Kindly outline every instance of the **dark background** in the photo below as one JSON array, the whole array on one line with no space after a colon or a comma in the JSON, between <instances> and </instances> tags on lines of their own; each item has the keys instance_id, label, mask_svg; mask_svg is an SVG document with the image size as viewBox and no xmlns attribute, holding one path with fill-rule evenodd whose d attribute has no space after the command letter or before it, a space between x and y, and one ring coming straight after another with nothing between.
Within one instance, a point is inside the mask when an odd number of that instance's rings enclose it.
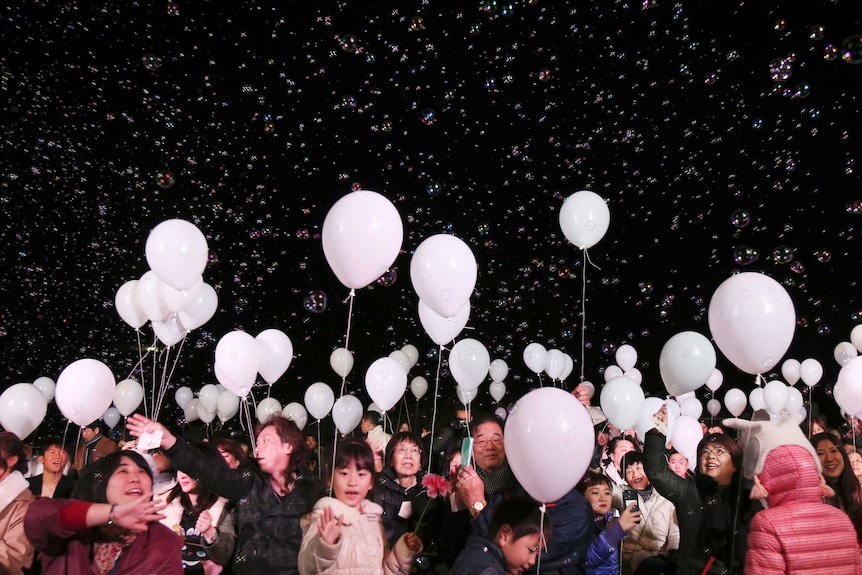
<instances>
[{"instance_id":1,"label":"dark background","mask_svg":"<svg viewBox=\"0 0 862 575\"><path fill-rule=\"evenodd\" d=\"M341 383L327 362L332 349L344 345L348 291L332 274L323 255L319 233L329 207L356 186L381 192L397 206L406 232L389 280L357 291L350 343L356 362L348 389L364 398L364 372L371 362L410 342L420 348L420 363L410 371L434 383L438 352L419 324L408 268L412 251L429 235L452 232L471 246L479 267L468 333L509 364L507 404L540 383L521 360L524 347L533 341L571 353L577 364L565 387L573 388L583 367L586 379L599 383L619 344L635 346L648 393L663 395L657 357L668 337L687 329L709 335L706 310L715 287L737 270L764 272L783 284L797 306L797 331L787 357L821 360L826 372L813 397L837 422L837 409L827 393L839 370L831 351L862 318L858 278L862 191L859 173L862 79L858 0L720 2L368 1L334 2L11 2L3 7L0 218L0 384L58 376L64 367L83 356L101 359L123 380L138 360L137 337L113 309L116 289L147 271L143 248L150 229L167 218L187 218L205 233L212 256L203 278L219 293L219 310L209 323L188 335L170 380L165 420L184 424L172 396L177 386L213 383L213 352L220 337L231 330L282 329L296 346L293 364L271 391L283 403L300 400L311 382ZM582 267L582 253L562 235L557 218L564 198L583 188L605 197L611 213L610 231L588 254L597 267ZM751 390L755 380L718 356L725 386ZM445 405L452 407L454 384L444 368L440 389ZM303 301L314 291L326 295L325 310L308 311ZM53 405L38 435L66 424ZM476 403L493 409L485 384ZM582 366L581 311L587 317ZM430 411L430 392L418 407Z\"/></svg>"}]
</instances>

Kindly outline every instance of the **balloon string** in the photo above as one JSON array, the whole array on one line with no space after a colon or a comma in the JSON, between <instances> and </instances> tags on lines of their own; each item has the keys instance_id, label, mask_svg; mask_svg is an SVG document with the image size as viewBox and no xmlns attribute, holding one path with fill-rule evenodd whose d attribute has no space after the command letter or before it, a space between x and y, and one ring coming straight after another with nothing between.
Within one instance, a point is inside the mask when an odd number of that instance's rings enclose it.
<instances>
[{"instance_id":1,"label":"balloon string","mask_svg":"<svg viewBox=\"0 0 862 575\"><path fill-rule=\"evenodd\" d=\"M151 394L151 408L153 408L153 420L157 420L157 414L154 408L155 404L157 372L158 370L158 358L155 351L158 340L154 331L153 336L153 341L150 347L153 352L152 356L153 364L152 371Z\"/></svg>"},{"instance_id":2,"label":"balloon string","mask_svg":"<svg viewBox=\"0 0 862 575\"><path fill-rule=\"evenodd\" d=\"M431 473L432 469L432 455L434 452L433 447L436 430L437 404L438 396L439 392L440 376L442 361L442 357L444 348L441 344L438 355L438 361L435 379L435 387L432 412L431 433L431 439L429 444L428 465L428 469L427 473Z\"/></svg>"},{"instance_id":3,"label":"balloon string","mask_svg":"<svg viewBox=\"0 0 862 575\"><path fill-rule=\"evenodd\" d=\"M162 405L163 405L165 396L171 380L178 364L185 341L189 332L186 333L181 340L179 348L173 360L173 364L166 378L162 379L157 405L153 407L160 414ZM167 357L166 359L166 367L167 365Z\"/></svg>"},{"instance_id":4,"label":"balloon string","mask_svg":"<svg viewBox=\"0 0 862 575\"><path fill-rule=\"evenodd\" d=\"M162 371L159 382L159 388L157 393L155 383L154 383L153 413L157 422L160 414L160 409L159 409L161 401L160 399L162 394L161 388L166 380L171 348L167 347L161 352L162 360Z\"/></svg>"},{"instance_id":5,"label":"balloon string","mask_svg":"<svg viewBox=\"0 0 862 575\"><path fill-rule=\"evenodd\" d=\"M349 302L348 315L345 338L345 349L349 351L349 344L352 320L353 311L355 296L355 290L351 289L348 297L345 301ZM342 378L342 382L339 397L344 396L346 385L346 374Z\"/></svg>"},{"instance_id":6,"label":"balloon string","mask_svg":"<svg viewBox=\"0 0 862 575\"><path fill-rule=\"evenodd\" d=\"M137 346L139 358L138 362L132 369L126 379L130 379L139 368L142 368L143 360L149 354L149 350L146 355L142 353L141 336L141 331L137 328L136 331ZM149 418L148 410L147 408L146 393L144 393L143 401L144 415ZM143 383L143 372L142 369L141 380Z\"/></svg>"},{"instance_id":7,"label":"balloon string","mask_svg":"<svg viewBox=\"0 0 862 575\"><path fill-rule=\"evenodd\" d=\"M586 278L587 264L587 251L583 249L582 282L581 317L581 353L580 376L580 381L582 384L585 379L585 341L586 319L586 289L587 283Z\"/></svg>"},{"instance_id":8,"label":"balloon string","mask_svg":"<svg viewBox=\"0 0 862 575\"><path fill-rule=\"evenodd\" d=\"M543 502L540 507L540 552L537 557L536 570L537 575L541 570L541 565L542 551L547 552L547 542L545 536L544 525L547 507Z\"/></svg>"},{"instance_id":9,"label":"balloon string","mask_svg":"<svg viewBox=\"0 0 862 575\"><path fill-rule=\"evenodd\" d=\"M250 440L251 453L254 453L256 449L256 439L253 430L253 424L247 399L244 396L240 408L240 415L241 425L243 421L246 423Z\"/></svg>"}]
</instances>

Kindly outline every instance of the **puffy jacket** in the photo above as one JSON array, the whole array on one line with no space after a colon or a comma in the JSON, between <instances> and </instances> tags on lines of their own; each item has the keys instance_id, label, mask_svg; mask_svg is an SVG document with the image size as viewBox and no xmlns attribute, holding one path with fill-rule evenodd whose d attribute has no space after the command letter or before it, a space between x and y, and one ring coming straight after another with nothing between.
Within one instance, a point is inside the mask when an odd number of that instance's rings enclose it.
<instances>
[{"instance_id":1,"label":"puffy jacket","mask_svg":"<svg viewBox=\"0 0 862 575\"><path fill-rule=\"evenodd\" d=\"M661 554L667 555L669 550L678 550L680 533L674 505L654 488L652 494L646 501L638 494L638 506L642 513L642 521L631 529L623 542L622 555L624 563L630 564L630 572L636 571L643 560L649 557Z\"/></svg>"},{"instance_id":2,"label":"puffy jacket","mask_svg":"<svg viewBox=\"0 0 862 575\"><path fill-rule=\"evenodd\" d=\"M585 563L586 575L616 575L620 574L619 557L619 545L626 533L617 520L613 520L613 510L601 518L595 520L596 536L587 550Z\"/></svg>"},{"instance_id":3,"label":"puffy jacket","mask_svg":"<svg viewBox=\"0 0 862 575\"><path fill-rule=\"evenodd\" d=\"M427 550L439 534L441 507L447 503L444 498L428 499L426 488L421 485L425 472L417 472L415 485L406 489L399 484L395 473L391 467L386 467L378 476L370 499L382 507L384 528L389 546L394 546L395 542L406 532L416 532ZM405 505L409 501L410 510L407 514ZM416 522L422 516L422 524L417 526ZM427 505L429 510L422 515Z\"/></svg>"},{"instance_id":4,"label":"puffy jacket","mask_svg":"<svg viewBox=\"0 0 862 575\"><path fill-rule=\"evenodd\" d=\"M751 521L745 567L746 575L813 575L827 572L831 575L856 575L862 573L859 549L853 524L844 512L822 502L819 487L820 477L814 460L808 451L799 446L787 445L773 449L766 455L759 480L767 492L768 509L759 512Z\"/></svg>"},{"instance_id":5,"label":"puffy jacket","mask_svg":"<svg viewBox=\"0 0 862 575\"><path fill-rule=\"evenodd\" d=\"M303 532L302 543L299 555L299 572L303 575L407 575L416 556L407 546L404 535L399 539L391 552L387 553L381 521L382 507L366 499L358 508L348 506L333 497L323 497L315 504L312 513L302 519ZM320 514L328 507L332 507L336 517L340 517L342 522L341 533L337 542L330 544L323 541L318 532Z\"/></svg>"}]
</instances>

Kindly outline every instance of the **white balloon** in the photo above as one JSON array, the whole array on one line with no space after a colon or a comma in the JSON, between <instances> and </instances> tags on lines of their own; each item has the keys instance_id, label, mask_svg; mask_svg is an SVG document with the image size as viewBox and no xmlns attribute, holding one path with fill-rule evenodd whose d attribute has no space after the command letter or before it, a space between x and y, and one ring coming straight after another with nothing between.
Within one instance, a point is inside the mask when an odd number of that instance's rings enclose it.
<instances>
[{"instance_id":1,"label":"white balloon","mask_svg":"<svg viewBox=\"0 0 862 575\"><path fill-rule=\"evenodd\" d=\"M673 434L671 440L675 449L680 453L691 461L697 459L697 446L703 438L703 430L697 419L688 416L682 415L676 421Z\"/></svg>"},{"instance_id":2,"label":"white balloon","mask_svg":"<svg viewBox=\"0 0 862 575\"><path fill-rule=\"evenodd\" d=\"M802 394L799 390L793 387L788 387L788 400L785 409L789 414L799 413L803 408L804 400Z\"/></svg>"},{"instance_id":3,"label":"white balloon","mask_svg":"<svg viewBox=\"0 0 862 575\"><path fill-rule=\"evenodd\" d=\"M587 190L583 190L574 193L565 200L559 214L559 218L561 229L568 240L577 247L584 249L591 247L600 241L607 231L610 221L610 213L605 200L593 192Z\"/></svg>"},{"instance_id":4,"label":"white balloon","mask_svg":"<svg viewBox=\"0 0 862 575\"><path fill-rule=\"evenodd\" d=\"M595 387L593 383L585 380L579 385L583 385L587 390L589 400L590 399L594 398L595 392Z\"/></svg>"},{"instance_id":5,"label":"white balloon","mask_svg":"<svg viewBox=\"0 0 862 575\"><path fill-rule=\"evenodd\" d=\"M527 345L523 353L523 358L526 365L533 373L538 374L542 373L544 371L547 354L546 348L538 343L534 342Z\"/></svg>"},{"instance_id":6,"label":"white balloon","mask_svg":"<svg viewBox=\"0 0 862 575\"><path fill-rule=\"evenodd\" d=\"M687 416L696 420L699 419L703 411L703 406L698 398L694 397L689 397L680 403L680 410L681 416Z\"/></svg>"},{"instance_id":7,"label":"white balloon","mask_svg":"<svg viewBox=\"0 0 862 575\"><path fill-rule=\"evenodd\" d=\"M637 360L637 353L634 347L628 344L624 344L618 348L615 354L615 358L617 365L625 371L631 370L635 367Z\"/></svg>"},{"instance_id":8,"label":"white balloon","mask_svg":"<svg viewBox=\"0 0 862 575\"><path fill-rule=\"evenodd\" d=\"M706 384L707 388L714 392L718 390L721 386L723 382L723 374L718 369L714 369L712 375L707 379Z\"/></svg>"},{"instance_id":9,"label":"white balloon","mask_svg":"<svg viewBox=\"0 0 862 575\"><path fill-rule=\"evenodd\" d=\"M615 365L610 365L604 370L603 375L604 380L606 383L616 378L624 375L623 370L619 366Z\"/></svg>"},{"instance_id":10,"label":"white balloon","mask_svg":"<svg viewBox=\"0 0 862 575\"><path fill-rule=\"evenodd\" d=\"M332 351L330 358L330 365L336 374L343 378L347 377L354 365L354 358L350 351L343 347L339 347Z\"/></svg>"},{"instance_id":11,"label":"white balloon","mask_svg":"<svg viewBox=\"0 0 862 575\"><path fill-rule=\"evenodd\" d=\"M323 419L330 411L334 403L334 394L330 386L323 382L315 382L307 388L304 399L306 411L317 420Z\"/></svg>"},{"instance_id":12,"label":"white balloon","mask_svg":"<svg viewBox=\"0 0 862 575\"><path fill-rule=\"evenodd\" d=\"M142 275L134 291L139 308L144 315L150 320L155 322L165 320L171 313L171 311L161 297L160 285L162 282L151 269Z\"/></svg>"},{"instance_id":13,"label":"white balloon","mask_svg":"<svg viewBox=\"0 0 862 575\"><path fill-rule=\"evenodd\" d=\"M602 388L600 396L600 402L602 410L609 421L621 430L626 430L634 426L640 415L645 398L643 391L639 385L630 379L623 376L619 376L606 383Z\"/></svg>"},{"instance_id":14,"label":"white balloon","mask_svg":"<svg viewBox=\"0 0 862 575\"><path fill-rule=\"evenodd\" d=\"M143 388L138 381L131 379L125 379L116 384L114 393L113 402L120 414L126 417L130 415L139 407L143 400L144 394Z\"/></svg>"},{"instance_id":15,"label":"white balloon","mask_svg":"<svg viewBox=\"0 0 862 575\"><path fill-rule=\"evenodd\" d=\"M663 399L655 397L646 397L639 412L638 418L633 427L634 427L637 437L642 444L645 440L645 434L656 425L653 420L653 415L659 411L664 403Z\"/></svg>"},{"instance_id":16,"label":"white balloon","mask_svg":"<svg viewBox=\"0 0 862 575\"><path fill-rule=\"evenodd\" d=\"M757 387L749 393L749 397L748 400L752 410L753 411L766 410L766 404L764 400L763 388Z\"/></svg>"},{"instance_id":17,"label":"white balloon","mask_svg":"<svg viewBox=\"0 0 862 575\"><path fill-rule=\"evenodd\" d=\"M395 350L389 353L389 357L397 362L401 365L405 372L405 373L409 373L409 371L412 366L409 356L400 350Z\"/></svg>"},{"instance_id":18,"label":"white balloon","mask_svg":"<svg viewBox=\"0 0 862 575\"><path fill-rule=\"evenodd\" d=\"M441 316L449 318L454 317L469 300L475 286L477 277L477 266L475 258L469 246L457 237L447 234L438 234L425 239L417 247L411 260L410 269L411 282L420 299L432 310Z\"/></svg>"},{"instance_id":19,"label":"white balloon","mask_svg":"<svg viewBox=\"0 0 862 575\"><path fill-rule=\"evenodd\" d=\"M198 413L198 407L199 403L197 398L193 398L193 399L189 401L183 409L185 418L187 422L192 422L200 419Z\"/></svg>"},{"instance_id":20,"label":"white balloon","mask_svg":"<svg viewBox=\"0 0 862 575\"><path fill-rule=\"evenodd\" d=\"M800 377L805 385L812 387L816 385L821 379L823 375L823 368L819 361L813 358L809 358L802 361L800 365Z\"/></svg>"},{"instance_id":21,"label":"white balloon","mask_svg":"<svg viewBox=\"0 0 862 575\"><path fill-rule=\"evenodd\" d=\"M150 233L146 242L146 259L152 271L156 273L161 281L178 290L187 290L192 287L202 274L206 266L209 255L207 241L198 228L189 222L179 219L172 219L161 222Z\"/></svg>"},{"instance_id":22,"label":"white balloon","mask_svg":"<svg viewBox=\"0 0 862 575\"><path fill-rule=\"evenodd\" d=\"M115 297L115 307L122 320L131 327L137 329L144 325L148 319L139 305L136 292L138 283L138 280L131 280L124 283L118 290Z\"/></svg>"},{"instance_id":23,"label":"white balloon","mask_svg":"<svg viewBox=\"0 0 862 575\"><path fill-rule=\"evenodd\" d=\"M426 393L428 389L428 382L424 377L420 376L416 376L411 380L410 387L412 393L417 400L422 398Z\"/></svg>"},{"instance_id":24,"label":"white balloon","mask_svg":"<svg viewBox=\"0 0 862 575\"><path fill-rule=\"evenodd\" d=\"M111 404L114 396L116 381L112 372L105 364L98 360L87 358L78 360L66 367L57 379L55 399L57 405L64 416L81 427L88 425L99 419Z\"/></svg>"},{"instance_id":25,"label":"white balloon","mask_svg":"<svg viewBox=\"0 0 862 575\"><path fill-rule=\"evenodd\" d=\"M489 374L493 382L500 382L504 381L508 374L509 370L508 366L505 360L501 359L494 359L489 366Z\"/></svg>"},{"instance_id":26,"label":"white balloon","mask_svg":"<svg viewBox=\"0 0 862 575\"><path fill-rule=\"evenodd\" d=\"M471 338L466 338L457 342L452 348L449 355L449 367L453 378L464 390L475 390L482 382L489 372L490 360L490 355L486 347L480 342Z\"/></svg>"},{"instance_id":27,"label":"white balloon","mask_svg":"<svg viewBox=\"0 0 862 575\"><path fill-rule=\"evenodd\" d=\"M43 420L47 411L47 401L43 393L31 383L17 383L7 388L0 396L0 423L4 430L14 433L21 441L25 440L38 426Z\"/></svg>"},{"instance_id":28,"label":"white balloon","mask_svg":"<svg viewBox=\"0 0 862 575\"><path fill-rule=\"evenodd\" d=\"M184 409L188 402L194 398L194 394L192 390L187 386L182 386L175 391L175 398L176 402L181 409Z\"/></svg>"},{"instance_id":29,"label":"white balloon","mask_svg":"<svg viewBox=\"0 0 862 575\"><path fill-rule=\"evenodd\" d=\"M639 385L641 385L643 380L643 376L641 372L638 368L631 368L623 373L623 376L627 377L632 380Z\"/></svg>"},{"instance_id":30,"label":"white balloon","mask_svg":"<svg viewBox=\"0 0 862 575\"><path fill-rule=\"evenodd\" d=\"M372 400L384 411L391 409L401 398L406 390L407 382L407 373L399 363L391 358L385 357L377 360L371 364L366 372L365 381L367 391Z\"/></svg>"},{"instance_id":31,"label":"white balloon","mask_svg":"<svg viewBox=\"0 0 862 575\"><path fill-rule=\"evenodd\" d=\"M188 288L183 290L176 289L163 282L158 284L160 298L171 311L176 312L182 311L191 305L199 296L203 288L203 277L198 277L196 281Z\"/></svg>"},{"instance_id":32,"label":"white balloon","mask_svg":"<svg viewBox=\"0 0 862 575\"><path fill-rule=\"evenodd\" d=\"M255 338L259 352L259 372L264 381L271 385L277 381L286 371L292 362L294 352L291 340L283 331L276 329L267 329L258 334Z\"/></svg>"},{"instance_id":33,"label":"white balloon","mask_svg":"<svg viewBox=\"0 0 862 575\"><path fill-rule=\"evenodd\" d=\"M662 379L669 394L673 396L677 396L690 391L694 391L704 385L711 375L716 366L716 354L711 342L702 334L691 331L684 331L673 336L666 342L661 351L659 362L659 366Z\"/></svg>"},{"instance_id":34,"label":"white balloon","mask_svg":"<svg viewBox=\"0 0 862 575\"><path fill-rule=\"evenodd\" d=\"M415 366L418 361L419 357L419 352L416 346L409 344L405 344L400 350L407 355L410 361L410 367Z\"/></svg>"},{"instance_id":35,"label":"white balloon","mask_svg":"<svg viewBox=\"0 0 862 575\"><path fill-rule=\"evenodd\" d=\"M205 410L211 412L216 412L218 403L218 399L221 393L214 384L205 384L198 393L198 400Z\"/></svg>"},{"instance_id":36,"label":"white balloon","mask_svg":"<svg viewBox=\"0 0 862 575\"><path fill-rule=\"evenodd\" d=\"M834 349L834 357L839 366L843 366L848 361L858 355L858 351L852 342L845 341L838 343Z\"/></svg>"},{"instance_id":37,"label":"white balloon","mask_svg":"<svg viewBox=\"0 0 862 575\"><path fill-rule=\"evenodd\" d=\"M220 421L223 423L235 416L238 411L240 401L238 396L229 390L223 390L219 392L216 409L216 413Z\"/></svg>"},{"instance_id":38,"label":"white balloon","mask_svg":"<svg viewBox=\"0 0 862 575\"><path fill-rule=\"evenodd\" d=\"M745 394L740 389L732 388L725 393L724 400L725 406L734 417L737 417L742 414L746 407L747 401Z\"/></svg>"},{"instance_id":39,"label":"white balloon","mask_svg":"<svg viewBox=\"0 0 862 575\"><path fill-rule=\"evenodd\" d=\"M851 343L855 346L858 351L862 352L862 324L860 324L855 326L851 331L850 338Z\"/></svg>"},{"instance_id":40,"label":"white balloon","mask_svg":"<svg viewBox=\"0 0 862 575\"><path fill-rule=\"evenodd\" d=\"M562 374L560 376L560 381L565 381L572 372L574 368L574 362L572 357L568 354L564 354L565 356L565 367Z\"/></svg>"},{"instance_id":41,"label":"white balloon","mask_svg":"<svg viewBox=\"0 0 862 575\"><path fill-rule=\"evenodd\" d=\"M362 418L363 413L363 409L361 401L352 395L344 395L335 401L332 411L332 417L338 431L344 435L348 434L358 426Z\"/></svg>"},{"instance_id":42,"label":"white balloon","mask_svg":"<svg viewBox=\"0 0 862 575\"><path fill-rule=\"evenodd\" d=\"M216 415L215 410L209 411L199 400L196 404L196 409L198 418L202 421L207 424L211 423L215 419Z\"/></svg>"},{"instance_id":43,"label":"white balloon","mask_svg":"<svg viewBox=\"0 0 862 575\"><path fill-rule=\"evenodd\" d=\"M501 401L505 395L506 391L506 387L505 383L501 382L491 382L489 392L493 399L497 402Z\"/></svg>"},{"instance_id":44,"label":"white balloon","mask_svg":"<svg viewBox=\"0 0 862 575\"><path fill-rule=\"evenodd\" d=\"M781 380L774 380L767 382L763 389L763 400L767 407L769 412L779 414L786 408L789 398L788 388Z\"/></svg>"},{"instance_id":45,"label":"white balloon","mask_svg":"<svg viewBox=\"0 0 862 575\"><path fill-rule=\"evenodd\" d=\"M421 300L418 301L418 313L421 324L429 337L437 344L442 346L447 344L453 340L459 335L466 325L470 315L470 304L469 300L453 317L449 318L441 316L430 308Z\"/></svg>"},{"instance_id":46,"label":"white balloon","mask_svg":"<svg viewBox=\"0 0 862 575\"><path fill-rule=\"evenodd\" d=\"M460 385L456 385L456 394L460 402L465 405L469 405L472 401L478 394L478 389L473 389L469 390L465 389Z\"/></svg>"},{"instance_id":47,"label":"white balloon","mask_svg":"<svg viewBox=\"0 0 862 575\"><path fill-rule=\"evenodd\" d=\"M218 296L214 289L208 283L203 283L200 292L195 300L190 303L186 308L178 312L178 317L183 326L190 331L199 328L212 318L218 308Z\"/></svg>"},{"instance_id":48,"label":"white balloon","mask_svg":"<svg viewBox=\"0 0 862 575\"><path fill-rule=\"evenodd\" d=\"M43 376L36 379L33 383L34 386L42 392L48 402L50 402L54 398L56 386L54 380L45 376Z\"/></svg>"},{"instance_id":49,"label":"white balloon","mask_svg":"<svg viewBox=\"0 0 862 575\"><path fill-rule=\"evenodd\" d=\"M721 404L718 400L713 398L707 402L707 410L713 417L717 416L720 412L721 408Z\"/></svg>"},{"instance_id":50,"label":"white balloon","mask_svg":"<svg viewBox=\"0 0 862 575\"><path fill-rule=\"evenodd\" d=\"M304 406L297 402L291 402L285 406L282 412L283 416L295 423L300 430L304 429L307 422L308 413Z\"/></svg>"},{"instance_id":51,"label":"white balloon","mask_svg":"<svg viewBox=\"0 0 862 575\"><path fill-rule=\"evenodd\" d=\"M565 361L565 356L563 352L557 349L551 349L547 351L544 372L553 380L558 380L562 374L566 364Z\"/></svg>"},{"instance_id":52,"label":"white balloon","mask_svg":"<svg viewBox=\"0 0 862 575\"><path fill-rule=\"evenodd\" d=\"M187 331L178 320L177 315L172 315L162 321L154 321L151 323L154 333L161 342L167 347L171 347L180 342L187 333Z\"/></svg>"},{"instance_id":53,"label":"white balloon","mask_svg":"<svg viewBox=\"0 0 862 575\"><path fill-rule=\"evenodd\" d=\"M105 412L102 417L102 419L108 427L110 429L114 429L119 422L121 417L120 412L114 407L109 407Z\"/></svg>"},{"instance_id":54,"label":"white balloon","mask_svg":"<svg viewBox=\"0 0 862 575\"><path fill-rule=\"evenodd\" d=\"M787 359L782 363L781 370L782 375L789 385L794 385L800 380L800 371L801 365L799 361L795 359Z\"/></svg>"},{"instance_id":55,"label":"white balloon","mask_svg":"<svg viewBox=\"0 0 862 575\"><path fill-rule=\"evenodd\" d=\"M228 333L221 337L215 349L215 359L214 370L216 377L220 383L240 397L244 397L249 392L255 381L260 367L260 349L255 338L243 331L237 330Z\"/></svg>"},{"instance_id":56,"label":"white balloon","mask_svg":"<svg viewBox=\"0 0 862 575\"><path fill-rule=\"evenodd\" d=\"M257 420L262 424L266 423L273 415L281 414L283 408L279 401L272 397L268 397L260 401L257 406L256 413Z\"/></svg>"},{"instance_id":57,"label":"white balloon","mask_svg":"<svg viewBox=\"0 0 862 575\"><path fill-rule=\"evenodd\" d=\"M494 413L501 421L505 421L508 415L508 414L507 410L503 407L497 407Z\"/></svg>"}]
</instances>

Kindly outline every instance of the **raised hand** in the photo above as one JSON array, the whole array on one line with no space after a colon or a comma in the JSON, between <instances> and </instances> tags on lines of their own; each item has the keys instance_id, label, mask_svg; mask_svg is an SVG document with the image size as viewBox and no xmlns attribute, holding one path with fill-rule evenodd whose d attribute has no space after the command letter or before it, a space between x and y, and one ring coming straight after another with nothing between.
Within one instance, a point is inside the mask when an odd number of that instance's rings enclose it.
<instances>
[{"instance_id":1,"label":"raised hand","mask_svg":"<svg viewBox=\"0 0 862 575\"><path fill-rule=\"evenodd\" d=\"M164 515L160 513L167 505L161 501L154 501L152 498L152 493L147 493L129 502L117 505L113 511L113 523L118 526L131 530L140 531L146 531L150 522L158 521L164 518ZM107 518L102 523L107 523Z\"/></svg>"},{"instance_id":2,"label":"raised hand","mask_svg":"<svg viewBox=\"0 0 862 575\"><path fill-rule=\"evenodd\" d=\"M127 419L126 427L130 434L135 437L139 437L145 434L152 433L159 431L163 434L159 445L164 449L170 449L176 442L176 437L162 424L149 419L142 415L135 413Z\"/></svg>"},{"instance_id":3,"label":"raised hand","mask_svg":"<svg viewBox=\"0 0 862 575\"><path fill-rule=\"evenodd\" d=\"M321 514L318 526L318 531L322 540L329 545L336 543L340 537L342 524L343 516L336 518L332 507L326 507Z\"/></svg>"},{"instance_id":4,"label":"raised hand","mask_svg":"<svg viewBox=\"0 0 862 575\"><path fill-rule=\"evenodd\" d=\"M642 518L642 514L635 503L631 503L626 509L624 509L620 515L619 520L621 527L627 532L633 528L633 527L641 522Z\"/></svg>"}]
</instances>

